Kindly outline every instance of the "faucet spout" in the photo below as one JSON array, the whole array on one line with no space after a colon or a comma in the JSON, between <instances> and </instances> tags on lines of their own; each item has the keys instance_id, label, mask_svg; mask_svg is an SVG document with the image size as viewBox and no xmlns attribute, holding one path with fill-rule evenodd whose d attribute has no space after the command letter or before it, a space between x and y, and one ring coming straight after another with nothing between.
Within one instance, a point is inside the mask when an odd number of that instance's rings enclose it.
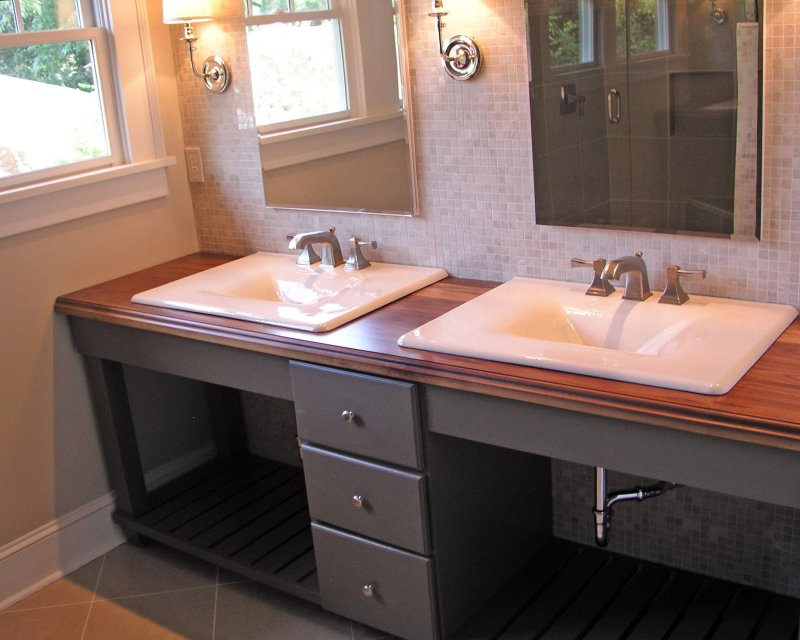
<instances>
[{"instance_id":1,"label":"faucet spout","mask_svg":"<svg viewBox=\"0 0 800 640\"><path fill-rule=\"evenodd\" d=\"M344 260L339 242L335 235L335 228L332 227L327 230L297 234L292 237L288 248L294 250L302 250L303 252L298 260L298 264L311 264L308 260L307 256L315 256L313 249L313 245L318 244L323 244L322 259L322 265L327 266L336 267L344 263Z\"/></svg>"},{"instance_id":2,"label":"faucet spout","mask_svg":"<svg viewBox=\"0 0 800 640\"><path fill-rule=\"evenodd\" d=\"M638 253L632 256L625 256L608 262L601 275L601 280L618 280L625 276L625 291L622 299L641 301L648 299L652 294L649 284L646 265L642 257L642 252Z\"/></svg>"}]
</instances>

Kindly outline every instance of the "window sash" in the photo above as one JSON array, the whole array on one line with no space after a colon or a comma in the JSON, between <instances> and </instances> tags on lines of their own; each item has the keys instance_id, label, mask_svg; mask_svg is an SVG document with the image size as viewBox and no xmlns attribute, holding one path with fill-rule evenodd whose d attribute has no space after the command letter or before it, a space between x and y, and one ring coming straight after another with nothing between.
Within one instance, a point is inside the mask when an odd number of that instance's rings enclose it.
<instances>
[{"instance_id":1,"label":"window sash","mask_svg":"<svg viewBox=\"0 0 800 640\"><path fill-rule=\"evenodd\" d=\"M341 56L337 56L338 73L343 77L348 108L335 112L330 112L302 118L267 124L257 123L258 134L266 134L297 129L349 119L361 115L363 98L361 89L356 80L360 72L360 63L354 50L352 28L348 19L347 0L332 0L330 9L314 11L284 12L267 15L252 15L252 0L246 0L246 13L244 22L247 27L274 24L308 22L319 20L330 20L337 21L339 26L338 44L340 48Z\"/></svg>"},{"instance_id":2,"label":"window sash","mask_svg":"<svg viewBox=\"0 0 800 640\"><path fill-rule=\"evenodd\" d=\"M110 69L111 65L105 29L97 27L88 28L22 32L14 34L3 34L0 38L0 49L46 44L81 41L88 41L92 47L97 88L109 146L109 154L91 159L0 178L0 189L6 188L105 167L121 164L124 158L119 124L114 96L114 86ZM42 123L42 127L47 127L50 123Z\"/></svg>"},{"instance_id":3,"label":"window sash","mask_svg":"<svg viewBox=\"0 0 800 640\"><path fill-rule=\"evenodd\" d=\"M73 0L78 23L78 28L88 28L96 26L96 22L94 12L94 8L92 0ZM15 27L15 33L30 33L30 31L25 30L22 11L21 0L4 0L10 3L11 12ZM62 31L67 29L58 29Z\"/></svg>"}]
</instances>

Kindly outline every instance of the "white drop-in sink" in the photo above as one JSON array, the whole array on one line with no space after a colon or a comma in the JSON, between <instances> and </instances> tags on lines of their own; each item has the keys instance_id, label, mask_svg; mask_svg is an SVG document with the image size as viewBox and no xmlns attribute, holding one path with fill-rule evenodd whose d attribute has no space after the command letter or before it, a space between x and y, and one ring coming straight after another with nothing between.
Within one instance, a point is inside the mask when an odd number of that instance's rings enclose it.
<instances>
[{"instance_id":1,"label":"white drop-in sink","mask_svg":"<svg viewBox=\"0 0 800 640\"><path fill-rule=\"evenodd\" d=\"M302 266L296 264L297 255L259 252L134 295L132 302L228 317L272 325L315 332L328 331L446 277L448 273L442 269L373 262L369 267L356 271L345 271L343 267Z\"/></svg>"},{"instance_id":2,"label":"white drop-in sink","mask_svg":"<svg viewBox=\"0 0 800 640\"><path fill-rule=\"evenodd\" d=\"M726 394L798 315L795 307L693 295L684 305L658 304L659 292L642 302L622 300L622 291L617 290L608 297L586 296L586 285L517 277L402 336L398 341L400 346L582 374L712 395Z\"/></svg>"}]
</instances>

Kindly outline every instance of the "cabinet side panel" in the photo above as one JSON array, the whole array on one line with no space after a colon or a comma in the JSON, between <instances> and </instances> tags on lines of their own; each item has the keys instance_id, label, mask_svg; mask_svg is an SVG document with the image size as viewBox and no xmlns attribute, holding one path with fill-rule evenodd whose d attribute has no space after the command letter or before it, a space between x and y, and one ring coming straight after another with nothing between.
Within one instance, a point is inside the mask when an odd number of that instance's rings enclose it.
<instances>
[{"instance_id":1,"label":"cabinet side panel","mask_svg":"<svg viewBox=\"0 0 800 640\"><path fill-rule=\"evenodd\" d=\"M551 539L552 529L550 459L436 434L427 434L426 445L430 471L429 495L433 545L443 637L450 637L538 552Z\"/></svg>"}]
</instances>

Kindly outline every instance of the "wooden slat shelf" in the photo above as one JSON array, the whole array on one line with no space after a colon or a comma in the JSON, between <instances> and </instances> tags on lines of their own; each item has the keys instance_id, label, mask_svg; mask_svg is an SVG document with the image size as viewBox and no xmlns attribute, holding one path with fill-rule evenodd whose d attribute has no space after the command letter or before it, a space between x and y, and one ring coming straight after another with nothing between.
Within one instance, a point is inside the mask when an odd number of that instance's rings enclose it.
<instances>
[{"instance_id":1,"label":"wooden slat shelf","mask_svg":"<svg viewBox=\"0 0 800 640\"><path fill-rule=\"evenodd\" d=\"M556 540L511 581L452 640L794 640L798 637L799 600L706 577L564 541Z\"/></svg>"},{"instance_id":2,"label":"wooden slat shelf","mask_svg":"<svg viewBox=\"0 0 800 640\"><path fill-rule=\"evenodd\" d=\"M119 510L115 512L114 519L127 530L174 547L244 576L316 603L320 601L303 470L253 456L232 464L210 463L151 493L151 508L136 517Z\"/></svg>"}]
</instances>

